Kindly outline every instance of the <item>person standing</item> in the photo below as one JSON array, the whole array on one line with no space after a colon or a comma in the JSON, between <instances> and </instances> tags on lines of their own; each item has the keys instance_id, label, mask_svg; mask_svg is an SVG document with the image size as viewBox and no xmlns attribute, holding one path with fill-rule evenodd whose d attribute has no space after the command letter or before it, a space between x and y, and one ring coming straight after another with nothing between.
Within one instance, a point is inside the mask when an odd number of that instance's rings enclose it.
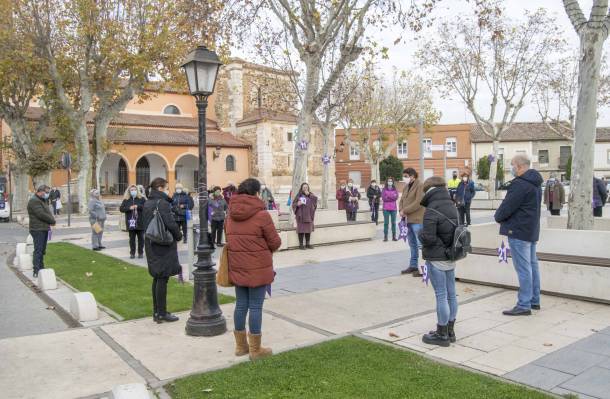
<instances>
[{"instance_id":1,"label":"person standing","mask_svg":"<svg viewBox=\"0 0 610 399\"><path fill-rule=\"evenodd\" d=\"M418 265L419 259L419 250L421 246L418 236L422 226L425 208L421 204L423 197L423 186L418 177L418 173L412 168L406 168L403 172L403 180L405 185L399 205L400 213L401 217L406 218L408 230L407 240L410 248L410 260L409 267L401 271L401 274L411 274L415 277L421 276Z\"/></svg>"},{"instance_id":2,"label":"person standing","mask_svg":"<svg viewBox=\"0 0 610 399\"><path fill-rule=\"evenodd\" d=\"M338 210L340 211L342 210L346 211L346 219L349 220L349 215L347 211L346 200L346 184L345 180L340 182L340 187L336 192L336 198L338 206Z\"/></svg>"},{"instance_id":3,"label":"person standing","mask_svg":"<svg viewBox=\"0 0 610 399\"><path fill-rule=\"evenodd\" d=\"M292 206L295 216L297 224L297 232L299 240L299 247L301 250L314 248L310 244L311 234L314 230L315 213L317 208L317 198L310 190L308 183L303 183L301 186L299 191L292 202Z\"/></svg>"},{"instance_id":4,"label":"person standing","mask_svg":"<svg viewBox=\"0 0 610 399\"><path fill-rule=\"evenodd\" d=\"M268 211L269 210L273 210L274 208L274 199L273 195L271 191L265 184L261 184L261 198L266 206Z\"/></svg>"},{"instance_id":5,"label":"person standing","mask_svg":"<svg viewBox=\"0 0 610 399\"><path fill-rule=\"evenodd\" d=\"M34 245L33 262L33 277L37 277L40 269L44 269L44 257L46 250L50 226L54 226L56 222L48 206L48 201L50 194L50 188L45 185L41 185L27 203L27 209L29 220L29 232L32 237Z\"/></svg>"},{"instance_id":6,"label":"person standing","mask_svg":"<svg viewBox=\"0 0 610 399\"><path fill-rule=\"evenodd\" d=\"M514 157L511 162L511 172L515 177L509 187L505 198L495 213L494 218L500 225L500 234L508 237L508 241L514 266L519 280L518 304L509 310L505 310L502 314L512 316L531 315L531 309L540 309L540 278L536 247L540 231L540 220L542 197L541 186L543 179L539 172L530 168L531 162L527 156L520 154Z\"/></svg>"},{"instance_id":7,"label":"person standing","mask_svg":"<svg viewBox=\"0 0 610 399\"><path fill-rule=\"evenodd\" d=\"M565 191L562 183L556 180L556 173L552 173L549 179L546 184L544 192L544 203L551 214L555 216L559 216L564 203L565 203Z\"/></svg>"},{"instance_id":8,"label":"person standing","mask_svg":"<svg viewBox=\"0 0 610 399\"><path fill-rule=\"evenodd\" d=\"M172 236L174 240L171 245L160 245L145 237L145 250L149 274L153 277L152 287L153 307L153 320L158 323L176 321L180 319L167 311L167 285L170 277L181 273L182 268L179 262L177 244L182 238L182 232L172 214L168 182L162 178L155 178L151 183L149 196L144 205L143 214L143 220L144 226L148 226L152 220L155 212L159 214L167 230Z\"/></svg>"},{"instance_id":9,"label":"person standing","mask_svg":"<svg viewBox=\"0 0 610 399\"><path fill-rule=\"evenodd\" d=\"M221 187L215 186L212 190L212 197L209 202L208 207L208 218L211 224L211 236L218 247L223 247L222 240L225 219L228 206L222 195Z\"/></svg>"},{"instance_id":10,"label":"person standing","mask_svg":"<svg viewBox=\"0 0 610 399\"><path fill-rule=\"evenodd\" d=\"M281 241L265 203L259 197L261 187L259 182L255 179L250 178L243 181L231 201L230 206L229 216L226 222L229 276L231 281L235 286L236 302L234 313L234 332L236 347L235 353L237 357L249 354L251 360L255 360L271 355L273 350L261 346L262 336L262 310L267 289L274 280L273 259L272 253L278 250L281 245ZM249 335L246 331L246 320L248 313Z\"/></svg>"},{"instance_id":11,"label":"person standing","mask_svg":"<svg viewBox=\"0 0 610 399\"><path fill-rule=\"evenodd\" d=\"M146 200L143 198L136 185L130 185L124 194L123 200L120 206L120 212L125 213L125 221L129 236L130 254L131 259L135 259L136 247L136 239L137 241L137 248L138 258L143 258L144 246L144 239L143 208Z\"/></svg>"},{"instance_id":12,"label":"person standing","mask_svg":"<svg viewBox=\"0 0 610 399\"><path fill-rule=\"evenodd\" d=\"M472 200L476 194L476 191L474 183L470 178L470 176L466 173L464 173L453 198L456 206L459 212L459 220L460 224L471 225L471 220L470 209Z\"/></svg>"},{"instance_id":13,"label":"person standing","mask_svg":"<svg viewBox=\"0 0 610 399\"><path fill-rule=\"evenodd\" d=\"M107 218L104 204L100 198L100 192L96 189L92 189L90 192L90 197L88 205L89 219L92 229L92 249L95 251L99 251L106 248L102 244L102 239L104 231L104 225Z\"/></svg>"},{"instance_id":14,"label":"person standing","mask_svg":"<svg viewBox=\"0 0 610 399\"><path fill-rule=\"evenodd\" d=\"M593 217L602 217L603 213L603 207L605 206L607 199L607 195L608 195L606 186L601 179L594 177L593 182L593 199L592 203L593 209Z\"/></svg>"},{"instance_id":15,"label":"person standing","mask_svg":"<svg viewBox=\"0 0 610 399\"><path fill-rule=\"evenodd\" d=\"M49 199L51 203L53 210L53 215L56 215L55 216L60 214L61 204L61 192L55 187L53 187L50 192L49 195Z\"/></svg>"},{"instance_id":16,"label":"person standing","mask_svg":"<svg viewBox=\"0 0 610 399\"><path fill-rule=\"evenodd\" d=\"M458 215L445 184L445 180L441 177L434 176L427 179L423 185L424 197L421 204L425 207L422 228L419 235L422 246L422 256L426 261L426 267L436 296L437 327L435 331L431 331L427 334L423 335L422 340L426 344L446 347L456 340L454 330L458 307L455 282L455 271L456 263L449 258L447 249L452 247L455 229L458 225ZM459 187L456 195L459 195Z\"/></svg>"},{"instance_id":17,"label":"person standing","mask_svg":"<svg viewBox=\"0 0 610 399\"><path fill-rule=\"evenodd\" d=\"M174 219L179 227L181 228L183 237L183 242L187 244L188 226L187 214L192 212L194 206L194 202L191 196L186 191L181 183L177 183L176 186L174 195L172 198L172 210L174 215Z\"/></svg>"},{"instance_id":18,"label":"person standing","mask_svg":"<svg viewBox=\"0 0 610 399\"><path fill-rule=\"evenodd\" d=\"M348 222L351 221L356 221L357 213L359 206L359 201L361 196L357 188L355 188L351 179L348 181L347 188L345 192L345 197L347 217Z\"/></svg>"},{"instance_id":19,"label":"person standing","mask_svg":"<svg viewBox=\"0 0 610 399\"><path fill-rule=\"evenodd\" d=\"M399 195L398 191L395 186L393 178L388 178L381 195L383 202L384 228L384 242L388 241L389 226L390 222L392 226L392 241L397 241L396 226L397 202Z\"/></svg>"},{"instance_id":20,"label":"person standing","mask_svg":"<svg viewBox=\"0 0 610 399\"><path fill-rule=\"evenodd\" d=\"M371 219L377 226L378 224L379 209L381 197L381 190L377 184L376 180L372 180L367 190L367 196L369 203L371 214Z\"/></svg>"},{"instance_id":21,"label":"person standing","mask_svg":"<svg viewBox=\"0 0 610 399\"><path fill-rule=\"evenodd\" d=\"M230 205L230 201L233 195L236 193L237 189L233 182L228 182L228 185L222 190L223 192L223 196L228 205L229 203Z\"/></svg>"},{"instance_id":22,"label":"person standing","mask_svg":"<svg viewBox=\"0 0 610 399\"><path fill-rule=\"evenodd\" d=\"M458 173L457 171L453 171L452 175L452 179L451 179L447 182L447 186L450 196L453 201L455 201L455 196L459 185L461 181L458 177Z\"/></svg>"}]
</instances>

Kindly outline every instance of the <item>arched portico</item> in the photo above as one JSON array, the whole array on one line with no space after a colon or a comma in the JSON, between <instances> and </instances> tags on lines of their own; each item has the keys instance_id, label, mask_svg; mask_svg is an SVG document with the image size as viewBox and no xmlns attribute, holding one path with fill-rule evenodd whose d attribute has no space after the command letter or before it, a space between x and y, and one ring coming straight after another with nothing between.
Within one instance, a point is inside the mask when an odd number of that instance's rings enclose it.
<instances>
[{"instance_id":1,"label":"arched portico","mask_svg":"<svg viewBox=\"0 0 610 399\"><path fill-rule=\"evenodd\" d=\"M168 180L168 164L165 158L155 153L148 153L141 156L136 163L135 168L136 184L147 187L154 178L161 177Z\"/></svg>"},{"instance_id":2,"label":"arched portico","mask_svg":"<svg viewBox=\"0 0 610 399\"><path fill-rule=\"evenodd\" d=\"M196 184L198 177L198 157L189 153L178 156L174 167L175 173L175 181L182 183L185 188L190 192L194 192L197 191Z\"/></svg>"},{"instance_id":3,"label":"arched portico","mask_svg":"<svg viewBox=\"0 0 610 399\"><path fill-rule=\"evenodd\" d=\"M130 166L128 160L119 153L108 153L103 160L100 170L100 190L102 195L122 195L129 185L129 174Z\"/></svg>"}]
</instances>

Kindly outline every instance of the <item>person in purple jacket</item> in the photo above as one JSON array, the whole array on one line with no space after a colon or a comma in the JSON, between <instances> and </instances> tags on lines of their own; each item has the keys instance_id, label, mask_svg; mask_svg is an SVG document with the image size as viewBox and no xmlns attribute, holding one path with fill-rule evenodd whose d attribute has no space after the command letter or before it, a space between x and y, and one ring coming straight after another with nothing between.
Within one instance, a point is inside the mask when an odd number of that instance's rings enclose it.
<instances>
[{"instance_id":1,"label":"person in purple jacket","mask_svg":"<svg viewBox=\"0 0 610 399\"><path fill-rule=\"evenodd\" d=\"M388 241L388 226L391 219L392 229L392 240L397 242L396 227L397 201L399 197L399 193L395 187L393 178L389 177L382 191L381 197L383 202L384 228L384 242Z\"/></svg>"}]
</instances>

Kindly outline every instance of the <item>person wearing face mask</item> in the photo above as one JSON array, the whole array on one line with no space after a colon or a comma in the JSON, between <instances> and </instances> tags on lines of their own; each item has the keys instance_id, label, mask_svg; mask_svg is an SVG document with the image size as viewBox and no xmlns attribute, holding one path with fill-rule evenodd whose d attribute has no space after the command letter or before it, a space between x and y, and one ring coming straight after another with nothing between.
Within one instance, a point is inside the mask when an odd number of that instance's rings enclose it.
<instances>
[{"instance_id":1,"label":"person wearing face mask","mask_svg":"<svg viewBox=\"0 0 610 399\"><path fill-rule=\"evenodd\" d=\"M450 196L453 201L455 201L455 195L458 187L461 181L458 177L458 173L459 172L455 171L452 174L452 179L451 179L447 182L447 186Z\"/></svg>"},{"instance_id":2,"label":"person wearing face mask","mask_svg":"<svg viewBox=\"0 0 610 399\"><path fill-rule=\"evenodd\" d=\"M210 220L211 226L211 235L213 241L214 239L216 244L219 248L223 246L222 239L225 219L228 207L227 202L223 199L221 188L215 185L212 190L212 197L209 202L208 207L208 220Z\"/></svg>"},{"instance_id":3,"label":"person wearing face mask","mask_svg":"<svg viewBox=\"0 0 610 399\"><path fill-rule=\"evenodd\" d=\"M353 184L353 180L348 180L347 188L345 192L345 196L347 217L348 222L351 221L356 221L357 213L359 206L359 201L361 196L357 188Z\"/></svg>"},{"instance_id":4,"label":"person wearing face mask","mask_svg":"<svg viewBox=\"0 0 610 399\"><path fill-rule=\"evenodd\" d=\"M48 205L48 201L50 190L49 186L41 185L30 199L27 205L27 209L29 220L29 232L33 239L34 246L33 261L33 277L37 277L40 269L44 269L44 256L46 252L47 241L50 228L56 224L55 220Z\"/></svg>"},{"instance_id":5,"label":"person wearing face mask","mask_svg":"<svg viewBox=\"0 0 610 399\"><path fill-rule=\"evenodd\" d=\"M136 239L137 241L137 248L138 258L143 258L144 248L144 228L142 214L145 200L139 191L136 185L132 185L125 191L123 200L120 206L120 212L124 213L127 229L129 234L130 256L131 260L135 258L136 248Z\"/></svg>"},{"instance_id":6,"label":"person wearing face mask","mask_svg":"<svg viewBox=\"0 0 610 399\"><path fill-rule=\"evenodd\" d=\"M274 208L274 199L273 195L271 191L265 184L261 184L261 192L260 194L263 201L267 208L267 210L273 210Z\"/></svg>"},{"instance_id":7,"label":"person wearing face mask","mask_svg":"<svg viewBox=\"0 0 610 399\"><path fill-rule=\"evenodd\" d=\"M395 186L393 178L388 178L381 194L381 197L383 201L384 229L384 242L388 241L389 226L390 222L392 226L392 241L397 241L396 226L397 202L399 195L398 191Z\"/></svg>"},{"instance_id":8,"label":"person wearing face mask","mask_svg":"<svg viewBox=\"0 0 610 399\"><path fill-rule=\"evenodd\" d=\"M341 180L339 189L336 192L336 198L338 206L338 210L340 211L342 210L346 210L346 182ZM346 215L347 217L347 212Z\"/></svg>"},{"instance_id":9,"label":"person wearing face mask","mask_svg":"<svg viewBox=\"0 0 610 399\"><path fill-rule=\"evenodd\" d=\"M186 191L181 183L177 183L174 195L172 198L172 210L174 214L174 218L179 227L182 229L183 237L183 242L187 243L188 230L188 226L187 213L191 212L194 207L194 202L192 198Z\"/></svg>"},{"instance_id":10,"label":"person wearing face mask","mask_svg":"<svg viewBox=\"0 0 610 399\"><path fill-rule=\"evenodd\" d=\"M369 204L371 212L371 220L378 226L378 217L379 209L381 198L381 190L377 184L376 180L372 180L367 190L367 197L369 201Z\"/></svg>"},{"instance_id":11,"label":"person wearing face mask","mask_svg":"<svg viewBox=\"0 0 610 399\"><path fill-rule=\"evenodd\" d=\"M55 187L53 187L50 192L49 197L53 210L53 215L58 215L60 214L61 200L61 192Z\"/></svg>"},{"instance_id":12,"label":"person wearing face mask","mask_svg":"<svg viewBox=\"0 0 610 399\"><path fill-rule=\"evenodd\" d=\"M317 208L317 198L310 190L308 183L303 183L298 193L292 201L292 208L294 212L297 224L297 232L299 240L299 247L301 250L308 249L313 249L313 247L310 243L311 234L314 230L315 213Z\"/></svg>"},{"instance_id":13,"label":"person wearing face mask","mask_svg":"<svg viewBox=\"0 0 610 399\"><path fill-rule=\"evenodd\" d=\"M558 216L560 215L562 207L565 202L565 191L563 186L564 185L557 181L555 173L552 173L550 177L545 186L544 195L544 203L547 207L548 211L550 211L551 215Z\"/></svg>"},{"instance_id":14,"label":"person wearing face mask","mask_svg":"<svg viewBox=\"0 0 610 399\"><path fill-rule=\"evenodd\" d=\"M177 244L182 238L182 232L174 219L171 209L171 200L168 194L168 182L162 178L155 178L150 185L150 193L143 210L143 225L148 226L152 220L154 213L158 212L167 230L172 236L174 240L170 245L160 245L145 237L145 250L149 274L153 277L152 287L153 303L153 320L158 323L167 322L175 322L179 318L167 311L167 284L170 277L181 273L182 268L179 262Z\"/></svg>"},{"instance_id":15,"label":"person wearing face mask","mask_svg":"<svg viewBox=\"0 0 610 399\"><path fill-rule=\"evenodd\" d=\"M511 172L515 177L508 188L506 196L496 211L494 217L496 222L500 224L500 235L507 236L513 262L518 277L519 287L517 304L511 310L505 310L502 314L510 316L522 316L531 315L531 309L540 309L540 277L536 249L537 242L540 234L540 220L542 197L541 186L543 179L539 172L530 168L531 161L527 156L520 154L514 157L511 162Z\"/></svg>"},{"instance_id":16,"label":"person wearing face mask","mask_svg":"<svg viewBox=\"0 0 610 399\"><path fill-rule=\"evenodd\" d=\"M401 274L411 274L415 277L421 276L418 265L420 244L418 234L422 227L424 213L425 209L421 204L423 197L423 186L418 177L418 173L412 168L408 168L403 171L403 180L405 185L399 205L400 213L401 217L406 218L408 229L408 234L407 239L410 250L410 260L409 267L401 271Z\"/></svg>"},{"instance_id":17,"label":"person wearing face mask","mask_svg":"<svg viewBox=\"0 0 610 399\"><path fill-rule=\"evenodd\" d=\"M459 213L459 220L460 224L471 225L471 220L470 209L472 200L476 194L476 190L473 182L470 177L467 173L462 173L462 180L459 184L456 191L454 198L455 205L458 209Z\"/></svg>"},{"instance_id":18,"label":"person wearing face mask","mask_svg":"<svg viewBox=\"0 0 610 399\"><path fill-rule=\"evenodd\" d=\"M95 251L100 251L105 248L102 244L102 239L104 231L104 226L106 219L106 212L104 203L100 200L100 192L96 189L92 189L90 192L90 197L88 205L89 221L92 227L92 249ZM97 226L99 226L100 231L96 231Z\"/></svg>"}]
</instances>

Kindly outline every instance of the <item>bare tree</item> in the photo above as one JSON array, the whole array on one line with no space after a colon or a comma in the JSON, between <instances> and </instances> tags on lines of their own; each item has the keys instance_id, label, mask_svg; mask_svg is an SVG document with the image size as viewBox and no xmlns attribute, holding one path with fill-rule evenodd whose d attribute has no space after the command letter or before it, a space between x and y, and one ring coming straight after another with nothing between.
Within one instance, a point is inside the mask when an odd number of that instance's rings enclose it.
<instances>
[{"instance_id":1,"label":"bare tree","mask_svg":"<svg viewBox=\"0 0 610 399\"><path fill-rule=\"evenodd\" d=\"M479 15L468 18L458 17L449 22L443 22L438 27L437 33L428 38L423 38L418 56L422 65L431 69L435 77L437 86L444 95L457 94L473 116L478 126L492 141L493 160L490 169L490 195L495 198L498 145L503 135L511 126L524 104L527 97L534 88L545 70L549 55L555 51L560 43L560 37L554 21L542 10L532 13L526 13L524 22L510 21L502 16L502 10L498 8L487 15L483 21ZM491 100L487 110L478 104L481 97L490 94Z\"/></svg>"}]
</instances>

